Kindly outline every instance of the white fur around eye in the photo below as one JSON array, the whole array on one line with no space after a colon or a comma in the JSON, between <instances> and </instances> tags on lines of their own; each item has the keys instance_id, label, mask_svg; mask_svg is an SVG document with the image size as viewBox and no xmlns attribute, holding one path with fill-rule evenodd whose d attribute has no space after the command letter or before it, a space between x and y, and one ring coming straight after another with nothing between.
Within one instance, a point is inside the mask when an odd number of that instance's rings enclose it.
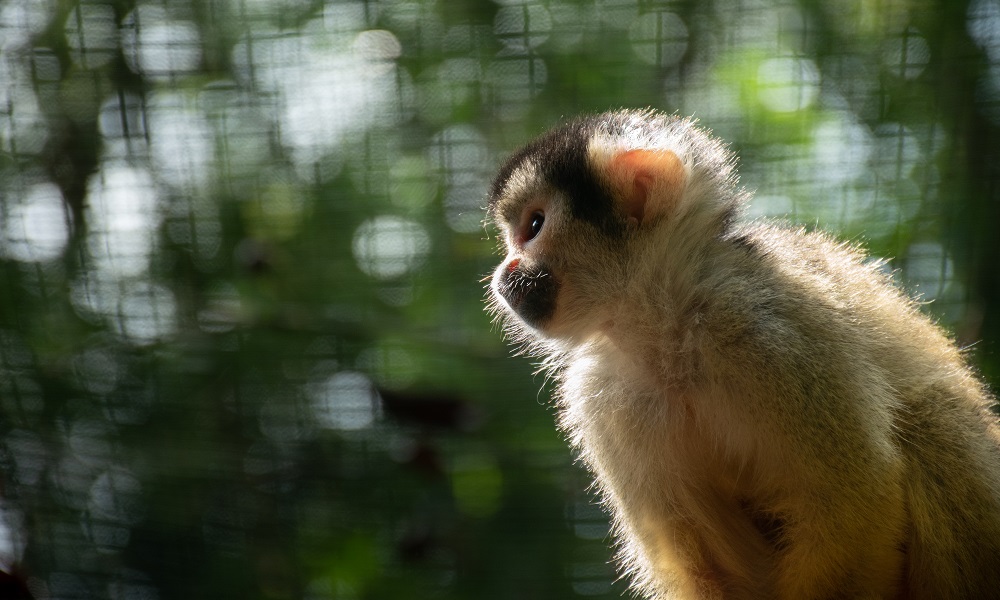
<instances>
[{"instance_id":1,"label":"white fur around eye","mask_svg":"<svg viewBox=\"0 0 1000 600\"><path fill-rule=\"evenodd\" d=\"M523 246L529 244L541 234L544 229L547 217L543 205L537 202L530 202L522 209L520 219L513 233L514 242L519 246ZM536 229L533 224L540 219L541 223Z\"/></svg>"}]
</instances>

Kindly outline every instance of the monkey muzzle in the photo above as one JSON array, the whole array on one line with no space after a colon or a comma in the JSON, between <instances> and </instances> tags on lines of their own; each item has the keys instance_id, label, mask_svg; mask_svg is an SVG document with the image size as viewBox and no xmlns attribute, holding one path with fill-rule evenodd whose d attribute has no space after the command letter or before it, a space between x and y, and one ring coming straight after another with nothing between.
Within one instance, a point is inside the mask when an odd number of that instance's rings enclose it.
<instances>
[{"instance_id":1,"label":"monkey muzzle","mask_svg":"<svg viewBox=\"0 0 1000 600\"><path fill-rule=\"evenodd\" d=\"M494 290L523 321L532 327L539 328L552 317L555 311L559 285L558 281L548 269L543 266L526 266L517 258L499 267L494 279Z\"/></svg>"}]
</instances>

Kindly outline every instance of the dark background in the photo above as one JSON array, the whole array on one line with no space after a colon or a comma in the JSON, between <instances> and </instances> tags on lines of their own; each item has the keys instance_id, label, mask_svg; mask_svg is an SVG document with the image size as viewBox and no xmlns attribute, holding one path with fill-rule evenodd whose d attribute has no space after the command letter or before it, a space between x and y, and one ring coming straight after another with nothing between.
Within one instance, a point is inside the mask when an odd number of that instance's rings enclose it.
<instances>
[{"instance_id":1,"label":"dark background","mask_svg":"<svg viewBox=\"0 0 1000 600\"><path fill-rule=\"evenodd\" d=\"M37 598L142 600L183 598L366 599L617 598L626 589L610 565L606 521L554 426L546 383L526 357L513 358L483 309L484 282L498 259L493 231L482 226L484 192L496 163L519 143L578 112L648 106L697 117L738 151L744 185L756 191L753 216L780 216L863 243L950 329L994 387L1000 382L1000 235L1000 0L810 0L549 2L176 0L171 2L8 0L0 5L0 565L14 577L0 584L0 598L26 586Z\"/></svg>"}]
</instances>

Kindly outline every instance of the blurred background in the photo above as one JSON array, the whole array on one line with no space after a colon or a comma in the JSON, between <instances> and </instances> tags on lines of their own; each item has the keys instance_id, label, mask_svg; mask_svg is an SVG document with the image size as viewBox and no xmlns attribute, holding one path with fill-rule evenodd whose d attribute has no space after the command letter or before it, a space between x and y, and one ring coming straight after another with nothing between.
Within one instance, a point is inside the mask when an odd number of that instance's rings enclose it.
<instances>
[{"instance_id":1,"label":"blurred background","mask_svg":"<svg viewBox=\"0 0 1000 600\"><path fill-rule=\"evenodd\" d=\"M0 5L0 568L0 598L142 600L185 598L364 599L618 598L627 589L610 564L606 520L553 423L548 386L526 357L514 358L483 310L483 282L497 260L496 238L482 222L485 190L497 162L521 142L579 112L647 106L696 117L739 152L743 183L757 194L751 215L783 217L857 241L890 262L898 278L965 347L995 389L1000 382L1000 235L1000 0L473 1L338 0L7 0Z\"/></svg>"}]
</instances>

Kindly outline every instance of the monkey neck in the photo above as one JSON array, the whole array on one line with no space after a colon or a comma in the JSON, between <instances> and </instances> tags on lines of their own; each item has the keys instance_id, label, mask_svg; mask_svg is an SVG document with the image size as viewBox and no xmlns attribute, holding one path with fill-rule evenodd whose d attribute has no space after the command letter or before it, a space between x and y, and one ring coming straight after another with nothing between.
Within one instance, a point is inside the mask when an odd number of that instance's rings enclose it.
<instances>
[{"instance_id":1,"label":"monkey neck","mask_svg":"<svg viewBox=\"0 0 1000 600\"><path fill-rule=\"evenodd\" d=\"M703 335L703 312L707 295L704 273L709 269L722 268L727 254L716 237L696 239L675 236L672 243L651 246L647 251L632 253L638 258L629 268L632 273L610 318L601 329L601 334L607 338L609 344L594 346L606 353L615 353L635 364L640 364L662 384L678 385L688 382L696 375Z\"/></svg>"}]
</instances>

